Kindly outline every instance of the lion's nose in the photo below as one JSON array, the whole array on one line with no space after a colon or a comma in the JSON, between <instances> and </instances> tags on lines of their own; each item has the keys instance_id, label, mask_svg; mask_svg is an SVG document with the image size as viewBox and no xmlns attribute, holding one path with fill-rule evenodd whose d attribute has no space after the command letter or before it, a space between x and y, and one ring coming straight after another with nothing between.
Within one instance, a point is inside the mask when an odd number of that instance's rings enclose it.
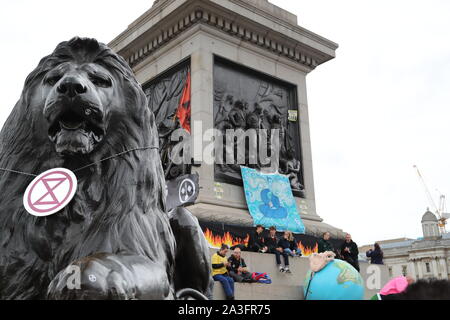
<instances>
[{"instance_id":1,"label":"lion's nose","mask_svg":"<svg viewBox=\"0 0 450 320\"><path fill-rule=\"evenodd\" d=\"M63 79L62 79L61 83L58 85L57 90L60 94L63 94L68 96L71 98L84 93L87 91L87 87L80 81L82 80L75 77L67 77Z\"/></svg>"}]
</instances>

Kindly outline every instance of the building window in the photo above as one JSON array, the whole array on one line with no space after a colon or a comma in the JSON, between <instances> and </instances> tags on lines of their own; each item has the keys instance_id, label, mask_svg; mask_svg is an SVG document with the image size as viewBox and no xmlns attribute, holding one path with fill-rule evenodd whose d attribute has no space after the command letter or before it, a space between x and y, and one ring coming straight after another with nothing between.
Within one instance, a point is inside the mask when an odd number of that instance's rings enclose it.
<instances>
[{"instance_id":1,"label":"building window","mask_svg":"<svg viewBox=\"0 0 450 320\"><path fill-rule=\"evenodd\" d=\"M426 264L426 272L429 273L431 272L430 265L430 263L426 263L425 266Z\"/></svg>"},{"instance_id":2,"label":"building window","mask_svg":"<svg viewBox=\"0 0 450 320\"><path fill-rule=\"evenodd\" d=\"M404 266L403 264L402 268L402 272L403 276L406 276L407 274L407 266Z\"/></svg>"}]
</instances>

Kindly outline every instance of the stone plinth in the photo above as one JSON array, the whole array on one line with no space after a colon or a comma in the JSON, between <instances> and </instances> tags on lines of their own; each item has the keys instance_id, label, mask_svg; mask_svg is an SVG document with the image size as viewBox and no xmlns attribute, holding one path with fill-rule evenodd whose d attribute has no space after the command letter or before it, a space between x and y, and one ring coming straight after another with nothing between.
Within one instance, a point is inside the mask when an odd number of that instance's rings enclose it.
<instances>
[{"instance_id":1,"label":"stone plinth","mask_svg":"<svg viewBox=\"0 0 450 320\"><path fill-rule=\"evenodd\" d=\"M343 237L343 231L324 223L316 211L310 138L306 81L306 75L320 65L334 58L337 44L297 25L297 16L266 1L216 0L159 0L155 4L109 44L116 51L125 58L132 67L139 81L144 85L184 60L189 59L192 82L191 86L191 123L201 120L202 128L193 128L193 137L202 137L206 130L214 127L213 111L214 91L213 71L215 58L219 57L295 86L296 90L297 106L292 106L298 111L301 152L301 163L303 167L303 184L305 188L305 198L296 198L299 211L306 227L307 233L318 235L325 231L330 231L334 237ZM193 154L196 161L202 164L192 170L199 173L201 190L197 203L189 209L201 220L238 223L247 226L253 225L253 221L248 212L242 187L226 183L220 183L221 197L217 196L214 169L214 164L206 164L200 153ZM204 147L210 142L204 142Z\"/></svg>"}]
</instances>

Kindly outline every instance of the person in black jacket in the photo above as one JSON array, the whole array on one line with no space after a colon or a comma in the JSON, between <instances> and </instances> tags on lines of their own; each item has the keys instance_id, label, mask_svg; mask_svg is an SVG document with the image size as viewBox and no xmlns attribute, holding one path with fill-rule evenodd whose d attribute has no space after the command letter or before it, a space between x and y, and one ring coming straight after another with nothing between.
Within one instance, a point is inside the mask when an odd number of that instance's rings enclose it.
<instances>
[{"instance_id":1,"label":"person in black jacket","mask_svg":"<svg viewBox=\"0 0 450 320\"><path fill-rule=\"evenodd\" d=\"M299 249L292 232L290 231L286 231L285 234L287 234L287 239L289 242L289 248L284 248L284 251L289 255L293 257L298 257L302 256L301 250Z\"/></svg>"},{"instance_id":2,"label":"person in black jacket","mask_svg":"<svg viewBox=\"0 0 450 320\"><path fill-rule=\"evenodd\" d=\"M346 234L345 240L341 247L340 253L344 260L346 261L350 264L359 272L360 270L359 266L358 257L359 252L357 244L353 242L350 234Z\"/></svg>"},{"instance_id":3,"label":"person in black jacket","mask_svg":"<svg viewBox=\"0 0 450 320\"><path fill-rule=\"evenodd\" d=\"M236 247L233 251L232 255L228 258L229 266L228 265L229 274L234 280L236 282L253 282L252 280L251 273L250 273L246 264L244 258L241 257L241 252L240 248Z\"/></svg>"},{"instance_id":4,"label":"person in black jacket","mask_svg":"<svg viewBox=\"0 0 450 320\"><path fill-rule=\"evenodd\" d=\"M289 253L284 249L290 249L291 247L291 243L289 240L289 231L285 231L283 238L280 239L277 245L277 248L275 253L276 255L276 262L278 266L280 272L282 272L291 273L291 272L289 268ZM280 256L283 256L284 264L284 268L281 264L281 260Z\"/></svg>"},{"instance_id":5,"label":"person in black jacket","mask_svg":"<svg viewBox=\"0 0 450 320\"><path fill-rule=\"evenodd\" d=\"M267 253L270 253L275 254L277 250L276 250L278 246L278 241L279 241L276 235L276 228L275 226L271 226L269 229L269 236L265 238L265 244L267 247L268 248Z\"/></svg>"},{"instance_id":6,"label":"person in black jacket","mask_svg":"<svg viewBox=\"0 0 450 320\"><path fill-rule=\"evenodd\" d=\"M250 235L248 243L248 251L259 252L265 253L268 249L264 242L264 238L263 234L264 228L262 225L257 225L254 233Z\"/></svg>"},{"instance_id":7,"label":"person in black jacket","mask_svg":"<svg viewBox=\"0 0 450 320\"><path fill-rule=\"evenodd\" d=\"M330 234L329 232L325 232L324 231L323 236L318 242L318 253L320 253L328 251L335 252L335 250L333 244L329 241L330 239Z\"/></svg>"},{"instance_id":8,"label":"person in black jacket","mask_svg":"<svg viewBox=\"0 0 450 320\"><path fill-rule=\"evenodd\" d=\"M370 258L371 258L370 264L383 264L383 252L381 249L379 244L375 242L374 246L374 250L371 249L366 252L366 256Z\"/></svg>"}]
</instances>

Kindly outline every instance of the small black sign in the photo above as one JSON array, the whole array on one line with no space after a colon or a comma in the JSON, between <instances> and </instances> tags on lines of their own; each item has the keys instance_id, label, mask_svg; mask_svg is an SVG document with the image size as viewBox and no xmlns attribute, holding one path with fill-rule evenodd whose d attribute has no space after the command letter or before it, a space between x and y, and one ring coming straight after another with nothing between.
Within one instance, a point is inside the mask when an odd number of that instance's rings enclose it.
<instances>
[{"instance_id":1,"label":"small black sign","mask_svg":"<svg viewBox=\"0 0 450 320\"><path fill-rule=\"evenodd\" d=\"M167 191L166 206L168 211L169 211L177 207L190 205L194 204L198 196L199 192L199 178L198 173L194 173L196 174L184 175L176 178L167 182Z\"/></svg>"}]
</instances>

